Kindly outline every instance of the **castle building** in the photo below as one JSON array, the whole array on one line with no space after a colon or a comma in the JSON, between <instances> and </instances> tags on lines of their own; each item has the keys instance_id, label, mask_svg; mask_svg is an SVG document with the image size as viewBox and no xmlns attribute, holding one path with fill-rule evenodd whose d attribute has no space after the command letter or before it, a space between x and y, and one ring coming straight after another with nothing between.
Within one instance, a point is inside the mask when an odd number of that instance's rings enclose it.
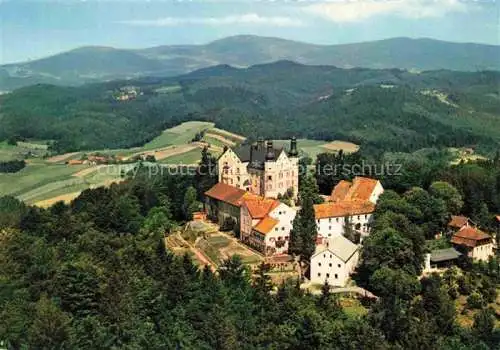
<instances>
[{"instance_id":1,"label":"castle building","mask_svg":"<svg viewBox=\"0 0 500 350\"><path fill-rule=\"evenodd\" d=\"M280 195L284 195L288 190L292 190L294 198L298 193L298 160L297 141L295 137L290 140L290 148L287 153L284 148L275 148L272 141L265 142L260 138L256 144L243 145L234 149L229 148L218 158L218 171L219 183L223 183L266 198L276 198Z\"/></svg>"}]
</instances>

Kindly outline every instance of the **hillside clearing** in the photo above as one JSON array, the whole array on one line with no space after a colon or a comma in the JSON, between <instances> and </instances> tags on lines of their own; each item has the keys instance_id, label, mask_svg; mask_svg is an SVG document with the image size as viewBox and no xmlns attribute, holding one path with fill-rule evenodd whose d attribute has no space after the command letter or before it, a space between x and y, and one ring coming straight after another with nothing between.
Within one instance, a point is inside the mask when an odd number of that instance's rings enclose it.
<instances>
[{"instance_id":1,"label":"hillside clearing","mask_svg":"<svg viewBox=\"0 0 500 350\"><path fill-rule=\"evenodd\" d=\"M236 142L241 142L245 140L247 138L245 137L228 131L221 129L217 128L213 127L215 128L210 129L210 133L215 134L217 134L225 137L231 139Z\"/></svg>"},{"instance_id":2,"label":"hillside clearing","mask_svg":"<svg viewBox=\"0 0 500 350\"><path fill-rule=\"evenodd\" d=\"M353 153L358 151L359 150L359 146L353 143L344 141L334 141L321 146L324 148L328 150L329 151L335 151L337 152L341 150L345 153Z\"/></svg>"}]
</instances>

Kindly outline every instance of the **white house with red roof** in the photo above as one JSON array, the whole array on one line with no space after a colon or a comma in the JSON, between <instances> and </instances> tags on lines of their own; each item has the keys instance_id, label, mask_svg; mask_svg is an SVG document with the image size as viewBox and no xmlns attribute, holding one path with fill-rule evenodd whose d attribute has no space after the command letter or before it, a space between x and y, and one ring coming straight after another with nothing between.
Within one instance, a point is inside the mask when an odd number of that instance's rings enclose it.
<instances>
[{"instance_id":1,"label":"white house with red roof","mask_svg":"<svg viewBox=\"0 0 500 350\"><path fill-rule=\"evenodd\" d=\"M489 257L494 255L494 244L492 236L474 227L468 226L464 226L452 236L451 241L455 248L475 260L487 261Z\"/></svg>"},{"instance_id":2,"label":"white house with red roof","mask_svg":"<svg viewBox=\"0 0 500 350\"><path fill-rule=\"evenodd\" d=\"M316 205L314 207L317 224L319 243L323 239L340 236L344 234L346 221L352 226L352 228L360 233L362 237L369 235L369 227L372 221L372 216L379 197L384 191L383 187L378 180L362 177L355 177L352 182L341 180L334 188L328 202Z\"/></svg>"},{"instance_id":3,"label":"white house with red roof","mask_svg":"<svg viewBox=\"0 0 500 350\"><path fill-rule=\"evenodd\" d=\"M250 199L243 202L241 213L241 239L247 244L267 256L280 255L287 254L289 241L294 219L296 214L296 209L289 206L276 200L266 199L258 200Z\"/></svg>"}]
</instances>

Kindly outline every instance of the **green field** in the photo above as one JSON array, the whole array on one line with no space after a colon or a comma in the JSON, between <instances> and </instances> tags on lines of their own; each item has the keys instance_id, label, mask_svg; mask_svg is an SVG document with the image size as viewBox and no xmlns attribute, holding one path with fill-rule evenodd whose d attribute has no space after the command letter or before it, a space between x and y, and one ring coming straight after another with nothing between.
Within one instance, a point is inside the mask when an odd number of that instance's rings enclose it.
<instances>
[{"instance_id":1,"label":"green field","mask_svg":"<svg viewBox=\"0 0 500 350\"><path fill-rule=\"evenodd\" d=\"M121 173L125 172L135 164L112 165L95 168L91 168L87 165L77 165L69 166L63 163L71 159L80 159L84 153L89 154L99 153L103 154L129 156L173 145L184 145L190 142L197 132L213 128L214 124L206 122L187 122L166 130L159 136L142 147L138 147L127 149L102 150L81 152L63 157L55 163L51 163L43 159L41 155L45 153L47 147L46 142L28 142L20 143L16 146L9 145L5 142L0 143L0 162L15 159L22 159L29 152L40 156L27 159L28 165L18 173L10 174L0 174L0 195L12 195L31 204L66 194L78 192L90 187L107 185L121 178ZM195 164L201 159L201 149L195 149L184 153L175 155L161 161L161 163L172 165L177 164ZM212 140L214 144L220 140Z\"/></svg>"},{"instance_id":2,"label":"green field","mask_svg":"<svg viewBox=\"0 0 500 350\"><path fill-rule=\"evenodd\" d=\"M309 156L315 161L317 155L321 153L332 152L336 151L325 147L331 142L324 141L305 139L297 139L297 145L300 156ZM285 149L290 149L290 140L273 140L274 147L285 147ZM346 148L340 147L347 153L351 152L354 144L346 143Z\"/></svg>"},{"instance_id":3,"label":"green field","mask_svg":"<svg viewBox=\"0 0 500 350\"><path fill-rule=\"evenodd\" d=\"M201 158L201 150L199 149L195 149L184 153L172 156L164 159L160 161L159 162L163 164L185 164L183 165L191 164L195 164L199 162Z\"/></svg>"},{"instance_id":4,"label":"green field","mask_svg":"<svg viewBox=\"0 0 500 350\"><path fill-rule=\"evenodd\" d=\"M82 165L69 167L65 165L38 163L30 164L17 173L9 174L0 174L0 194L5 195L21 196L21 195L43 187L52 183L56 183L70 179L72 174L86 167Z\"/></svg>"},{"instance_id":5,"label":"green field","mask_svg":"<svg viewBox=\"0 0 500 350\"><path fill-rule=\"evenodd\" d=\"M38 157L42 157L47 151L48 145L44 144L24 142L18 142L16 146L7 144L5 141L0 143L0 161L7 161L21 159L25 158L25 155L29 154L34 155Z\"/></svg>"},{"instance_id":6,"label":"green field","mask_svg":"<svg viewBox=\"0 0 500 350\"><path fill-rule=\"evenodd\" d=\"M191 141L194 136L199 132L213 127L214 123L194 121L190 122L183 123L175 127L165 130L162 134L143 146L142 148L145 150L150 150L167 146L174 145L186 144Z\"/></svg>"},{"instance_id":7,"label":"green field","mask_svg":"<svg viewBox=\"0 0 500 350\"><path fill-rule=\"evenodd\" d=\"M177 92L181 90L183 88L179 85L172 85L170 86L163 86L159 88L155 89L155 92L159 94L165 94Z\"/></svg>"}]
</instances>

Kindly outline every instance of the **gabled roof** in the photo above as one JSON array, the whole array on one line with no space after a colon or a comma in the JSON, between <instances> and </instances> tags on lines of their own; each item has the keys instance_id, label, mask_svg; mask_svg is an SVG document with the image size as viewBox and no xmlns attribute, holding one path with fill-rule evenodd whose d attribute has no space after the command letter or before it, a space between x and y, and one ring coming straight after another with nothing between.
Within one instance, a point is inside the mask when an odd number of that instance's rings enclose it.
<instances>
[{"instance_id":1,"label":"gabled roof","mask_svg":"<svg viewBox=\"0 0 500 350\"><path fill-rule=\"evenodd\" d=\"M344 200L347 195L348 192L352 185L352 183L348 181L342 180L333 188L331 195L330 200L334 202L340 201Z\"/></svg>"},{"instance_id":2,"label":"gabled roof","mask_svg":"<svg viewBox=\"0 0 500 350\"><path fill-rule=\"evenodd\" d=\"M449 227L458 228L460 229L461 228L469 223L469 218L464 216L452 216L450 221L448 224Z\"/></svg>"},{"instance_id":3,"label":"gabled roof","mask_svg":"<svg viewBox=\"0 0 500 350\"><path fill-rule=\"evenodd\" d=\"M318 255L327 251L328 251L335 255L344 262L349 261L354 254L358 249L358 246L343 236L341 235L331 238L326 241L326 244L318 245L314 254L312 257L313 258Z\"/></svg>"},{"instance_id":4,"label":"gabled roof","mask_svg":"<svg viewBox=\"0 0 500 350\"><path fill-rule=\"evenodd\" d=\"M453 235L451 242L455 244L462 245L469 247L474 247L478 245L481 245L482 241L491 241L491 236L483 232L476 228L468 226L465 226Z\"/></svg>"},{"instance_id":5,"label":"gabled roof","mask_svg":"<svg viewBox=\"0 0 500 350\"><path fill-rule=\"evenodd\" d=\"M237 206L240 206L242 198L247 194L244 190L222 183L218 183L214 185L214 186L204 193L205 196Z\"/></svg>"},{"instance_id":6,"label":"gabled roof","mask_svg":"<svg viewBox=\"0 0 500 350\"><path fill-rule=\"evenodd\" d=\"M280 221L269 216L265 216L253 229L256 231L261 233L265 235L266 234L270 232L279 222Z\"/></svg>"},{"instance_id":7,"label":"gabled roof","mask_svg":"<svg viewBox=\"0 0 500 350\"><path fill-rule=\"evenodd\" d=\"M355 200L368 201L376 187L379 180L363 177L355 177L353 181L352 185L349 189L344 200Z\"/></svg>"},{"instance_id":8,"label":"gabled roof","mask_svg":"<svg viewBox=\"0 0 500 350\"><path fill-rule=\"evenodd\" d=\"M447 249L443 249L435 250L431 251L431 256L430 258L431 262L439 262L456 259L462 255L462 254L455 249L453 248L445 248Z\"/></svg>"},{"instance_id":9,"label":"gabled roof","mask_svg":"<svg viewBox=\"0 0 500 350\"><path fill-rule=\"evenodd\" d=\"M243 204L247 209L250 215L254 219L260 219L267 215L271 211L280 205L280 203L278 200L259 197L260 198L243 199Z\"/></svg>"},{"instance_id":10,"label":"gabled roof","mask_svg":"<svg viewBox=\"0 0 500 350\"><path fill-rule=\"evenodd\" d=\"M315 217L317 219L329 218L334 217L340 217L373 213L375 210L375 206L372 202L366 201L344 201L340 202L328 202L320 204L314 205Z\"/></svg>"},{"instance_id":11,"label":"gabled roof","mask_svg":"<svg viewBox=\"0 0 500 350\"><path fill-rule=\"evenodd\" d=\"M334 202L347 201L366 201L370 200L370 198L377 185L378 180L364 177L358 177L360 176L354 178L352 182L341 180L333 189L330 198L330 200Z\"/></svg>"}]
</instances>

